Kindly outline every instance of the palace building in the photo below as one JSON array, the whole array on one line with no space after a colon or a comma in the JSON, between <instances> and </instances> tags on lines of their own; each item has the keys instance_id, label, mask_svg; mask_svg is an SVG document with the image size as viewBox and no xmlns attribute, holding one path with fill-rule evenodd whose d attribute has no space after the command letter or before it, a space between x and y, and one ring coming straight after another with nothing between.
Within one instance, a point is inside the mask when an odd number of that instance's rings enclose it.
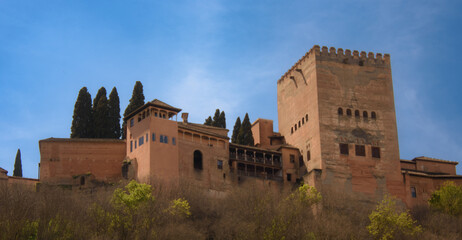
<instances>
[{"instance_id":1,"label":"palace building","mask_svg":"<svg viewBox=\"0 0 462 240\"><path fill-rule=\"evenodd\" d=\"M230 143L227 129L188 122L188 113L181 113L181 121L177 121L181 110L156 99L135 110L124 119L127 124L127 140L103 139L71 139L49 138L40 141L40 184L62 185L72 188L90 188L125 179L133 179L146 183L161 182L179 184L186 181L214 192L224 192L235 187L256 184L275 189L289 189L301 182L307 183L319 189L336 190L350 193L361 199L372 201L378 200L388 193L398 197L409 207L426 203L432 192L448 179L462 185L462 176L456 174L456 162L424 157L417 157L411 160L400 160L390 60L391 56L355 51L315 46L277 81L278 125L279 132L274 132L273 120L258 119L251 125L256 146L247 146Z\"/></svg>"}]
</instances>

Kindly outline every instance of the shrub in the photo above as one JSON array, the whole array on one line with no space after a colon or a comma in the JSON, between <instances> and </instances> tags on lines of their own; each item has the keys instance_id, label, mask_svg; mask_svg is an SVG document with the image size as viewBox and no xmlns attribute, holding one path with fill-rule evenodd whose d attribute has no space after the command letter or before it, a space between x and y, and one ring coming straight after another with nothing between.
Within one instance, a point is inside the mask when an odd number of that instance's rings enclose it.
<instances>
[{"instance_id":1,"label":"shrub","mask_svg":"<svg viewBox=\"0 0 462 240\"><path fill-rule=\"evenodd\" d=\"M400 212L396 206L396 202L393 198L389 196L385 196L385 197L372 213L369 215L370 223L367 227L368 231L374 238L382 240L392 239L399 233L410 236L413 236L417 233L421 232L422 230L421 226L416 226L416 221L413 220L408 212Z\"/></svg>"},{"instance_id":2,"label":"shrub","mask_svg":"<svg viewBox=\"0 0 462 240\"><path fill-rule=\"evenodd\" d=\"M430 206L433 208L451 215L458 216L462 215L462 186L457 185L451 181L446 181L440 189L433 192L431 197L429 201Z\"/></svg>"}]
</instances>

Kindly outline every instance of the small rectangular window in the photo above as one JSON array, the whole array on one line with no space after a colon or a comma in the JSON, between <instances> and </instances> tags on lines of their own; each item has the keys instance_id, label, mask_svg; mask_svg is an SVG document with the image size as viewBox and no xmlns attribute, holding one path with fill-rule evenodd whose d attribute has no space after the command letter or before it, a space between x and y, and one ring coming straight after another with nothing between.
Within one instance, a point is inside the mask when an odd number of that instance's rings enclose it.
<instances>
[{"instance_id":1,"label":"small rectangular window","mask_svg":"<svg viewBox=\"0 0 462 240\"><path fill-rule=\"evenodd\" d=\"M292 155L291 153L290 158L290 163L294 163L295 159L295 155Z\"/></svg>"},{"instance_id":2,"label":"small rectangular window","mask_svg":"<svg viewBox=\"0 0 462 240\"><path fill-rule=\"evenodd\" d=\"M378 147L371 147L372 157L376 158L380 158L380 148Z\"/></svg>"},{"instance_id":3,"label":"small rectangular window","mask_svg":"<svg viewBox=\"0 0 462 240\"><path fill-rule=\"evenodd\" d=\"M164 143L168 143L168 137L166 136L164 136Z\"/></svg>"},{"instance_id":4,"label":"small rectangular window","mask_svg":"<svg viewBox=\"0 0 462 240\"><path fill-rule=\"evenodd\" d=\"M139 146L143 145L144 143L144 136L143 136L139 138Z\"/></svg>"},{"instance_id":5,"label":"small rectangular window","mask_svg":"<svg viewBox=\"0 0 462 240\"><path fill-rule=\"evenodd\" d=\"M152 133L152 141L155 141L156 137L155 133Z\"/></svg>"},{"instance_id":6,"label":"small rectangular window","mask_svg":"<svg viewBox=\"0 0 462 240\"><path fill-rule=\"evenodd\" d=\"M411 190L411 194L412 198L416 198L416 188L415 187L411 187L410 190Z\"/></svg>"},{"instance_id":7,"label":"small rectangular window","mask_svg":"<svg viewBox=\"0 0 462 240\"><path fill-rule=\"evenodd\" d=\"M363 145L355 145L355 150L356 156L363 156L367 155L365 153L365 146Z\"/></svg>"},{"instance_id":8,"label":"small rectangular window","mask_svg":"<svg viewBox=\"0 0 462 240\"><path fill-rule=\"evenodd\" d=\"M135 140L134 144L135 142L135 150L137 147L137 141Z\"/></svg>"},{"instance_id":9,"label":"small rectangular window","mask_svg":"<svg viewBox=\"0 0 462 240\"><path fill-rule=\"evenodd\" d=\"M146 142L148 142L149 136L148 132L146 135Z\"/></svg>"},{"instance_id":10,"label":"small rectangular window","mask_svg":"<svg viewBox=\"0 0 462 240\"><path fill-rule=\"evenodd\" d=\"M347 155L349 155L349 145L347 144L341 144L343 143L339 144L340 150L340 154Z\"/></svg>"},{"instance_id":11,"label":"small rectangular window","mask_svg":"<svg viewBox=\"0 0 462 240\"><path fill-rule=\"evenodd\" d=\"M172 145L176 145L176 138L174 137L172 137Z\"/></svg>"},{"instance_id":12,"label":"small rectangular window","mask_svg":"<svg viewBox=\"0 0 462 240\"><path fill-rule=\"evenodd\" d=\"M154 116L157 117L158 115L157 111L156 113L155 111Z\"/></svg>"},{"instance_id":13,"label":"small rectangular window","mask_svg":"<svg viewBox=\"0 0 462 240\"><path fill-rule=\"evenodd\" d=\"M130 141L130 152L134 151L133 150L133 141Z\"/></svg>"},{"instance_id":14,"label":"small rectangular window","mask_svg":"<svg viewBox=\"0 0 462 240\"><path fill-rule=\"evenodd\" d=\"M160 140L159 140L162 144L164 141L163 135L160 135Z\"/></svg>"},{"instance_id":15,"label":"small rectangular window","mask_svg":"<svg viewBox=\"0 0 462 240\"><path fill-rule=\"evenodd\" d=\"M307 161L310 161L311 160L311 156L310 151L307 151Z\"/></svg>"},{"instance_id":16,"label":"small rectangular window","mask_svg":"<svg viewBox=\"0 0 462 240\"><path fill-rule=\"evenodd\" d=\"M218 160L217 163L217 168L219 169L223 169L223 161L222 160Z\"/></svg>"},{"instance_id":17,"label":"small rectangular window","mask_svg":"<svg viewBox=\"0 0 462 240\"><path fill-rule=\"evenodd\" d=\"M287 181L291 182L291 174L287 174Z\"/></svg>"},{"instance_id":18,"label":"small rectangular window","mask_svg":"<svg viewBox=\"0 0 462 240\"><path fill-rule=\"evenodd\" d=\"M134 125L134 118L130 119L130 127L133 127Z\"/></svg>"}]
</instances>

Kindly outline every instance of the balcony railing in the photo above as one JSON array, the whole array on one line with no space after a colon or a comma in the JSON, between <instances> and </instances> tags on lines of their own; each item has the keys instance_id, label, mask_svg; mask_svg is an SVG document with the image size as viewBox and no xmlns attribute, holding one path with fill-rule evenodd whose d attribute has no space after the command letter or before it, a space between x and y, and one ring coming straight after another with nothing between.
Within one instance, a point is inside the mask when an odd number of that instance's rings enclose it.
<instances>
[{"instance_id":1,"label":"balcony railing","mask_svg":"<svg viewBox=\"0 0 462 240\"><path fill-rule=\"evenodd\" d=\"M253 177L264 179L279 181L283 181L283 179L281 176L277 176L273 174L269 174L265 172L254 172L241 170L231 169L230 170L231 173L235 173L240 176Z\"/></svg>"}]
</instances>

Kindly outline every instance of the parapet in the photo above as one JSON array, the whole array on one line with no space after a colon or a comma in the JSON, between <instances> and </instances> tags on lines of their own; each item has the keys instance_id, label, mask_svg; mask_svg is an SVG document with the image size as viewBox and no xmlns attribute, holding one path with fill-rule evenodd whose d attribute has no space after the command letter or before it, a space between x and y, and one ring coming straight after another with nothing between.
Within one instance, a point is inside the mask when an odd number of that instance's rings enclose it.
<instances>
[{"instance_id":1,"label":"parapet","mask_svg":"<svg viewBox=\"0 0 462 240\"><path fill-rule=\"evenodd\" d=\"M314 45L311 49L292 66L278 81L278 83L283 79L290 75L293 70L298 69L298 66L305 61L310 58L315 57L316 60L323 61L328 61L351 65L368 66L378 67L385 68L390 68L390 54L385 54L377 53L375 54L371 52L367 53L364 51L353 50L353 53L349 48L344 51L341 47L337 49L333 47L327 48L329 47L323 46L322 48L318 45Z\"/></svg>"}]
</instances>

